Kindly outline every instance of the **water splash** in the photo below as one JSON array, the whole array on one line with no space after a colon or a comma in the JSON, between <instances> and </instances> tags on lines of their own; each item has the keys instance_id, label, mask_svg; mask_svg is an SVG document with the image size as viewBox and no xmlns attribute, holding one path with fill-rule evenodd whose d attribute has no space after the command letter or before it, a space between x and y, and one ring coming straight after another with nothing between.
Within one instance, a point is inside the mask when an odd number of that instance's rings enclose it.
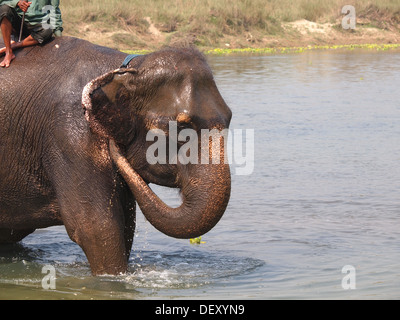
<instances>
[{"instance_id":1,"label":"water splash","mask_svg":"<svg viewBox=\"0 0 400 320\"><path fill-rule=\"evenodd\" d=\"M226 278L229 278L245 274L263 265L263 261L255 259L244 257L224 256L214 252L196 251L179 251L167 253L163 253L151 251L143 251L141 257L140 264L136 259L130 262L130 274L119 280L129 283L139 288L153 288L174 289L195 288L200 286L204 286L222 281Z\"/></svg>"}]
</instances>

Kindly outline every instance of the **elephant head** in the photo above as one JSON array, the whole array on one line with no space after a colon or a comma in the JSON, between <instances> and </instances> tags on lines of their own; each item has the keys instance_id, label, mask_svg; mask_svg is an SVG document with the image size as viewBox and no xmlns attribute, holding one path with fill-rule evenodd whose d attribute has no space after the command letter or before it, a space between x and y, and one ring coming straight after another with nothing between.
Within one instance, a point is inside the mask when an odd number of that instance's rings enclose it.
<instances>
[{"instance_id":1,"label":"elephant head","mask_svg":"<svg viewBox=\"0 0 400 320\"><path fill-rule=\"evenodd\" d=\"M169 130L169 123L175 120L178 132L189 128L200 136L202 129L221 131L229 127L232 114L218 91L210 69L204 57L196 49L166 49L158 52L136 58L130 67L117 69L101 76L88 83L83 91L82 102L87 120L93 132L101 137L109 140L109 153L120 173L130 188L147 220L157 229L167 235L178 238L193 238L208 232L220 219L225 211L230 195L231 181L229 165L224 161L226 154L224 139L221 135L218 140L220 161L211 161L214 143L207 146L198 138L198 149L207 148L206 153L211 159L207 164L199 160L202 154L198 153L198 162L184 164L180 161L150 164L146 157L146 150L154 143L146 139L147 133L153 129L161 130L168 136L172 134ZM148 187L149 183L181 189L182 203L178 208L169 207Z\"/></svg>"}]
</instances>

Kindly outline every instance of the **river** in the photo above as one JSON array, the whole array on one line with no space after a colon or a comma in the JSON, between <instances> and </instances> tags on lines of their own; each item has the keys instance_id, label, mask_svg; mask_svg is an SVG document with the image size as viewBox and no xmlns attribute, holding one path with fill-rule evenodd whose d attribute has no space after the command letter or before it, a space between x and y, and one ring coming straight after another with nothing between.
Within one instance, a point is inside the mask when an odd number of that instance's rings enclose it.
<instances>
[{"instance_id":1,"label":"river","mask_svg":"<svg viewBox=\"0 0 400 320\"><path fill-rule=\"evenodd\" d=\"M296 54L253 56L208 56L219 89L233 112L231 130L251 130L254 134L254 150L250 149L245 157L250 161L254 154L254 167L244 175L236 174L234 163L231 201L220 223L202 238L202 244L190 244L188 240L176 240L159 233L146 221L138 209L137 230L127 275L112 277L92 277L86 258L80 248L69 239L63 227L54 227L37 231L15 246L0 248L0 299L400 299L400 51L376 52L365 50L343 51L312 51ZM55 289L43 289L42 284L47 274L42 272L45 265L51 265L56 274ZM179 202L177 191L155 186L157 193L171 205Z\"/></svg>"}]
</instances>

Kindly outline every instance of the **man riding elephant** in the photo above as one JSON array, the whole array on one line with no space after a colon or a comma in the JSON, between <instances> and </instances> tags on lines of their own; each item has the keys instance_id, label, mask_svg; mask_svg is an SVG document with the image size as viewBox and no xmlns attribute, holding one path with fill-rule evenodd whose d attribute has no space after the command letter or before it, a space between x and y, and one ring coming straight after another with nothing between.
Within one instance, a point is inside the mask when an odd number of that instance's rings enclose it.
<instances>
[{"instance_id":1,"label":"man riding elephant","mask_svg":"<svg viewBox=\"0 0 400 320\"><path fill-rule=\"evenodd\" d=\"M44 43L50 40L53 35L60 36L63 30L62 25L61 13L59 7L59 0L33 0L29 1L7 0L0 0L0 25L5 47L0 49L0 55L5 54L4 58L0 64L0 67L9 67L11 63L15 58L13 51L20 48ZM21 41L11 41L11 35L13 34L18 37L21 33L25 38Z\"/></svg>"}]
</instances>

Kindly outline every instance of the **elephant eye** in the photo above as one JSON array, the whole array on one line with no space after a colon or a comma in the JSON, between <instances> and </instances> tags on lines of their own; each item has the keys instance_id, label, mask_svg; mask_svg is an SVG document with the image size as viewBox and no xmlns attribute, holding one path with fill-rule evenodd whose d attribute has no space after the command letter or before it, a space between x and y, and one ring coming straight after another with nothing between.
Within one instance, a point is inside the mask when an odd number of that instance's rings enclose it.
<instances>
[{"instance_id":1,"label":"elephant eye","mask_svg":"<svg viewBox=\"0 0 400 320\"><path fill-rule=\"evenodd\" d=\"M185 111L178 114L176 118L176 121L179 123L191 123L191 118L186 110Z\"/></svg>"}]
</instances>

